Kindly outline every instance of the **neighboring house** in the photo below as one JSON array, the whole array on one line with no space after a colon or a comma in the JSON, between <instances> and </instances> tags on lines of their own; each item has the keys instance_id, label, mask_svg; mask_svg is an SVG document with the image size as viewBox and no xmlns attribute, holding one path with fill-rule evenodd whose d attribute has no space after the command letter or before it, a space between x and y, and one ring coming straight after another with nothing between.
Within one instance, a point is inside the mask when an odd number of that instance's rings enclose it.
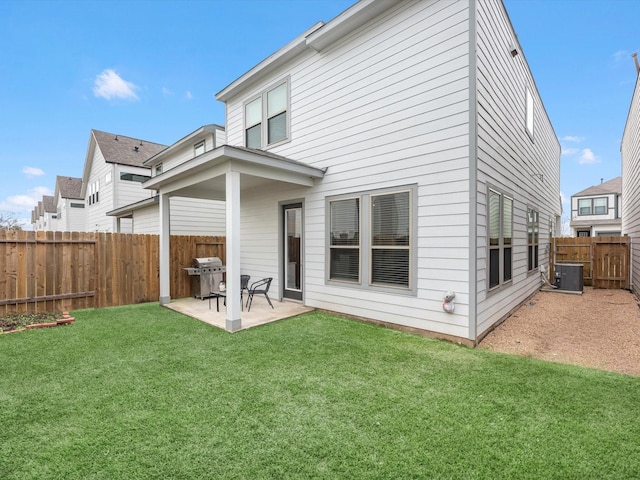
<instances>
[{"instance_id":1,"label":"neighboring house","mask_svg":"<svg viewBox=\"0 0 640 480\"><path fill-rule=\"evenodd\" d=\"M35 221L32 221L34 231L40 231L55 230L55 223L57 219L56 207L53 196L43 195L42 200L38 202L37 206L33 209L35 213L32 213L32 220L35 219Z\"/></svg>"},{"instance_id":2,"label":"neighboring house","mask_svg":"<svg viewBox=\"0 0 640 480\"><path fill-rule=\"evenodd\" d=\"M56 206L56 220L53 224L51 230L72 232L71 231L85 231L85 203L82 194L82 179L73 177L61 176L57 176L54 197L54 203Z\"/></svg>"},{"instance_id":3,"label":"neighboring house","mask_svg":"<svg viewBox=\"0 0 640 480\"><path fill-rule=\"evenodd\" d=\"M117 218L107 215L107 212L151 197L153 192L142 188L142 183L150 177L150 169L144 166L144 162L167 147L163 145L134 138L95 130L91 130L84 167L82 181L82 196L85 200L85 231L100 231L130 233L132 229L131 221L124 218L120 223Z\"/></svg>"},{"instance_id":4,"label":"neighboring house","mask_svg":"<svg viewBox=\"0 0 640 480\"><path fill-rule=\"evenodd\" d=\"M184 198L175 196L171 198L171 208L170 229L172 235L225 235L225 205L223 201L197 198ZM224 127L216 125L205 125L150 158L144 162L145 168L149 169L151 176L157 176L222 145L225 141L225 132ZM126 218L131 222L132 233L159 234L159 205L157 195L113 210L106 214L116 217L121 225Z\"/></svg>"},{"instance_id":5,"label":"neighboring house","mask_svg":"<svg viewBox=\"0 0 640 480\"><path fill-rule=\"evenodd\" d=\"M624 198L622 205L622 234L631 237L631 289L638 297L640 284L640 76L637 76L634 90L621 142L622 172L622 194Z\"/></svg>"},{"instance_id":6,"label":"neighboring house","mask_svg":"<svg viewBox=\"0 0 640 480\"><path fill-rule=\"evenodd\" d=\"M559 180L560 146L507 13L501 0L438 1L434 0L361 0L326 24L320 22L223 89L216 96L226 107L226 144L163 171L144 183L145 188L159 191L160 231L160 303L169 303L169 220L173 196L226 200L226 277L228 298L239 298L240 274L251 274L252 280L273 276L270 295L315 307L425 331L466 343L474 343L540 288L542 271L548 262L550 236L558 227L561 211ZM233 331L242 327L240 302L227 301L226 328ZM443 298L454 293L454 310L445 312Z\"/></svg>"},{"instance_id":7,"label":"neighboring house","mask_svg":"<svg viewBox=\"0 0 640 480\"><path fill-rule=\"evenodd\" d=\"M622 222L621 218L622 178L618 177L595 186L590 187L575 194L571 198L571 219L570 224L572 236L576 237L603 236L620 236Z\"/></svg>"}]
</instances>

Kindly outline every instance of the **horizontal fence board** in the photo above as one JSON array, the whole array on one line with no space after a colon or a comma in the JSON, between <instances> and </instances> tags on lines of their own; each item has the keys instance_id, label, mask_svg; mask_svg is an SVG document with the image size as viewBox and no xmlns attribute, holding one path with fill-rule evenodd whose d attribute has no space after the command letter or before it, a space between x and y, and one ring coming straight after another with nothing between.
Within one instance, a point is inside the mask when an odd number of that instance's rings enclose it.
<instances>
[{"instance_id":1,"label":"horizontal fence board","mask_svg":"<svg viewBox=\"0 0 640 480\"><path fill-rule=\"evenodd\" d=\"M97 308L155 301L159 299L159 235L144 235L86 232L0 231L0 315L13 312L53 312L89 308ZM194 258L217 256L226 264L226 237L202 236L170 236L170 293L172 298L188 297L192 295L190 277L183 268L191 266Z\"/></svg>"}]
</instances>

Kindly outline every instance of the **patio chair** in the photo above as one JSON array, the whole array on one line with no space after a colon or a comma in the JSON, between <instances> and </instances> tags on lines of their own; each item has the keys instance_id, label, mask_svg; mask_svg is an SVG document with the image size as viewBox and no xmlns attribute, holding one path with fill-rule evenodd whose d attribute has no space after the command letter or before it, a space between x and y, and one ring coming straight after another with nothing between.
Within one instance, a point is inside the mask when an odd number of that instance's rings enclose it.
<instances>
[{"instance_id":1,"label":"patio chair","mask_svg":"<svg viewBox=\"0 0 640 480\"><path fill-rule=\"evenodd\" d=\"M263 294L272 308L274 308L268 295L268 290L273 279L274 278L270 277L254 282L248 290L248 294L247 307L249 312L251 307L253 298L255 294Z\"/></svg>"},{"instance_id":2,"label":"patio chair","mask_svg":"<svg viewBox=\"0 0 640 480\"><path fill-rule=\"evenodd\" d=\"M243 293L245 290L249 293L249 288L250 275L242 275L240 276L241 280L241 293L240 291L241 299L241 305L242 307L244 303L243 300Z\"/></svg>"}]
</instances>

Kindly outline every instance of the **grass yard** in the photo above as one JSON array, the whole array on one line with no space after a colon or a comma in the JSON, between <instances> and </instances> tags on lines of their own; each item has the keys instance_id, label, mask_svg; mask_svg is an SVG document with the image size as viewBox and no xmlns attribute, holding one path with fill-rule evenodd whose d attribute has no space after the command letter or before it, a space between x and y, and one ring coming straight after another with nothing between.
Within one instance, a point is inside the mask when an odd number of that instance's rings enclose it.
<instances>
[{"instance_id":1,"label":"grass yard","mask_svg":"<svg viewBox=\"0 0 640 480\"><path fill-rule=\"evenodd\" d=\"M640 378L471 349L316 312L232 335L154 304L72 312L75 325L0 336L0 479L321 479L504 478L611 479L640 478Z\"/></svg>"}]
</instances>

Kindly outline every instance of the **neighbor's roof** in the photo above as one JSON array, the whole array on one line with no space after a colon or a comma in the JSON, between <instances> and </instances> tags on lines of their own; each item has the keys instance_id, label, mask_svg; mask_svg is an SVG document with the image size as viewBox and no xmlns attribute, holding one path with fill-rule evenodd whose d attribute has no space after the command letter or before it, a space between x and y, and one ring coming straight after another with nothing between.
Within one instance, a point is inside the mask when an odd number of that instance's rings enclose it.
<instances>
[{"instance_id":1,"label":"neighbor's roof","mask_svg":"<svg viewBox=\"0 0 640 480\"><path fill-rule=\"evenodd\" d=\"M621 177L617 177L613 179L598 185L592 186L573 195L574 197L581 196L588 196L608 194L615 193L622 194L622 181Z\"/></svg>"},{"instance_id":2,"label":"neighbor's roof","mask_svg":"<svg viewBox=\"0 0 640 480\"><path fill-rule=\"evenodd\" d=\"M95 138L99 148L106 162L124 165L148 168L144 164L145 161L166 148L168 146L120 135L99 131L94 129L92 132Z\"/></svg>"},{"instance_id":3,"label":"neighbor's roof","mask_svg":"<svg viewBox=\"0 0 640 480\"><path fill-rule=\"evenodd\" d=\"M57 209L56 210L56 206L54 202L54 198L55 197L51 196L44 195L42 201L44 209L44 212L51 213L55 213Z\"/></svg>"},{"instance_id":4,"label":"neighbor's roof","mask_svg":"<svg viewBox=\"0 0 640 480\"><path fill-rule=\"evenodd\" d=\"M82 186L82 178L60 176L56 176L56 181L58 186L60 197L64 198L75 199L83 199L81 194Z\"/></svg>"}]
</instances>

